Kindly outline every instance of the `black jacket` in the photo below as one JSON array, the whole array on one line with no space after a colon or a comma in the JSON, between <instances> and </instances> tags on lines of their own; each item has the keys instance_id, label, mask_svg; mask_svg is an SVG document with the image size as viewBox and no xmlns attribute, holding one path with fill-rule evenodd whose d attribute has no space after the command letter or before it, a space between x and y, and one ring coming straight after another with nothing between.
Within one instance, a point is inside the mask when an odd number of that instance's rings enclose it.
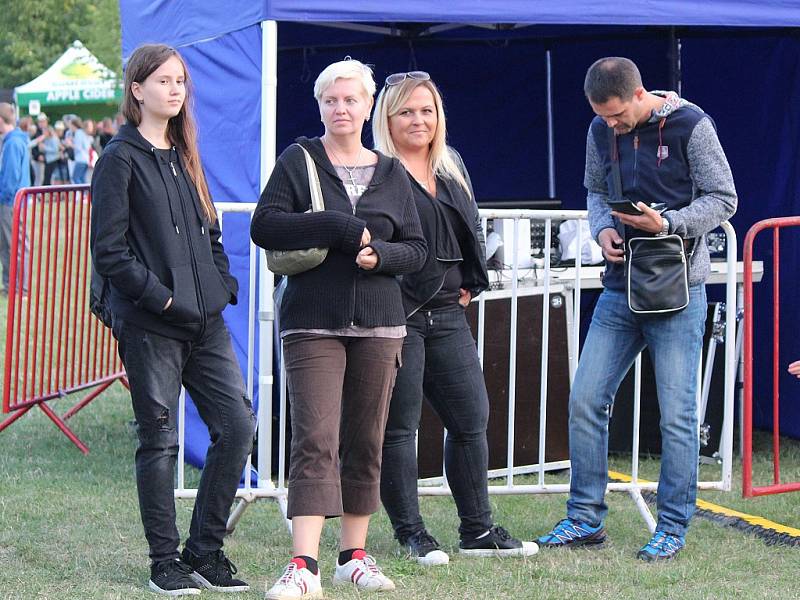
<instances>
[{"instance_id":1,"label":"black jacket","mask_svg":"<svg viewBox=\"0 0 800 600\"><path fill-rule=\"evenodd\" d=\"M485 241L481 222L470 179L459 154L453 148L448 148L470 187L471 196L453 179L437 177L437 185L446 188L433 199L409 173L416 203L431 203L434 211L424 211L420 208L420 213L435 214L435 220L423 220L422 226L428 245L428 256L422 269L417 272L404 276L401 284L404 306L408 318L434 297L442 286L448 269L460 267L463 280L462 287L470 291L474 298L487 288L489 284L485 253ZM465 248L460 246L439 203L443 202L455 210L469 234L469 243Z\"/></svg>"},{"instance_id":2,"label":"black jacket","mask_svg":"<svg viewBox=\"0 0 800 600\"><path fill-rule=\"evenodd\" d=\"M218 221L212 225L204 218L199 197L190 177L185 171L179 152L173 150L171 162L158 156L152 146L133 126L124 125L106 147L96 166L92 180L91 248L94 270L110 281L110 305L114 317L128 320L145 329L176 339L191 339L202 332L209 317L218 315L228 303L235 303L239 284L229 272L229 263L221 244ZM162 310L171 296L173 300L169 310Z\"/></svg>"},{"instance_id":3,"label":"black jacket","mask_svg":"<svg viewBox=\"0 0 800 600\"><path fill-rule=\"evenodd\" d=\"M304 154L295 144L287 148L279 158L255 210L251 224L251 237L255 243L266 249L288 250L327 246L329 251L323 263L315 268L289 277L281 304L280 319L282 329L309 328L336 329L352 325L368 327L405 325L406 320L397 275L417 271L426 258L426 247L409 182L400 162L380 154L372 180L353 210L344 187L318 138L300 138L296 141L307 149L316 164L325 205L324 211L307 214L311 201ZM368 271L358 268L355 261L365 225L372 236L371 245L378 257L377 268Z\"/></svg>"}]
</instances>

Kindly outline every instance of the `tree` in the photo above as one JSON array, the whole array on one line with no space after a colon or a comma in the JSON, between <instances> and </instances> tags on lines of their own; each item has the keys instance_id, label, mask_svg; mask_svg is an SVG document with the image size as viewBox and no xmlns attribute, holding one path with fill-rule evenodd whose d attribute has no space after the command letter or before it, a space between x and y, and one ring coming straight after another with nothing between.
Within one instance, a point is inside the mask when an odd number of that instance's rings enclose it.
<instances>
[{"instance_id":1,"label":"tree","mask_svg":"<svg viewBox=\"0 0 800 600\"><path fill-rule=\"evenodd\" d=\"M103 63L117 73L121 75L121 43L119 9L118 0L11 0L4 3L4 13L0 21L0 88L12 88L28 82L40 74L56 60L75 40L79 40Z\"/></svg>"}]
</instances>

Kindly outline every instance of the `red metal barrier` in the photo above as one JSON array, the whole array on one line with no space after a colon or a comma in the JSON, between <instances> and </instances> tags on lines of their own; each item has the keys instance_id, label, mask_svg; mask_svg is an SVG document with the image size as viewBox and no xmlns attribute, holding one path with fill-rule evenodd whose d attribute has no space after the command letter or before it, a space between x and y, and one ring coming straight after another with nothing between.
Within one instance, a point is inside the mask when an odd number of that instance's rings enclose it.
<instances>
[{"instance_id":1,"label":"red metal barrier","mask_svg":"<svg viewBox=\"0 0 800 600\"><path fill-rule=\"evenodd\" d=\"M82 452L88 453L88 449L70 429L65 422L117 380L127 386L124 371L117 355L116 343L110 332L88 309L90 277L89 232L91 203L88 185L24 188L17 193L14 207L10 265L10 276L4 368L3 413L14 413L0 424L0 432L37 405ZM47 401L91 388L96 388L60 417L47 405Z\"/></svg>"},{"instance_id":2,"label":"red metal barrier","mask_svg":"<svg viewBox=\"0 0 800 600\"><path fill-rule=\"evenodd\" d=\"M760 221L753 225L747 233L744 243L744 354L743 459L743 496L748 497L794 491L800 491L800 482L780 483L779 392L779 375L781 370L779 337L780 327L780 229L786 227L800 226L800 217L784 217ZM773 229L773 304L774 308L772 377L773 383L773 484L765 486L752 486L752 437L753 371L753 247L756 236L765 229Z\"/></svg>"}]
</instances>

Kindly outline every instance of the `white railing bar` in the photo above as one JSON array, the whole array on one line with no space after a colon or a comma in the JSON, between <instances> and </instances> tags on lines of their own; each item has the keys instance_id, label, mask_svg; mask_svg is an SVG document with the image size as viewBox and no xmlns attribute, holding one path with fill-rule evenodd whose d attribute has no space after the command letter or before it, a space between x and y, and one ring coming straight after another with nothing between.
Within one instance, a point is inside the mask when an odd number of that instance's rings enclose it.
<instances>
[{"instance_id":1,"label":"white railing bar","mask_svg":"<svg viewBox=\"0 0 800 600\"><path fill-rule=\"evenodd\" d=\"M490 218L512 219L514 223L514 246L512 250L510 355L509 360L509 394L508 443L506 467L489 471L490 478L503 477L506 485L489 485L490 494L568 493L569 483L546 484L543 472L569 467L569 460L521 466L514 466L516 392L516 348L518 332L518 300L521 295L542 294L543 304L542 367L539 450L541 460L546 449L546 435L549 344L549 297L556 289L571 291L573 321L567 325L568 347L571 347L570 383L579 354L582 237L581 221L586 219L586 211L490 210L482 209L480 213L484 230ZM250 477L246 477L245 488L238 490L236 497L249 502L259 498L275 498L284 514L286 505L285 469L286 465L286 409L285 366L281 360L282 382L280 398L278 477L277 487L271 481L272 423L272 340L274 320L272 296L272 275L267 269L264 254L250 245L250 293L248 311L253 322L256 316L254 295L258 292L259 361L259 476L257 488L249 487ZM722 227L728 237L726 288L725 408L720 451L722 458L722 478L717 481L698 481L698 489L731 490L733 416L733 403L735 390L737 337L736 332L736 234L726 221ZM542 280L534 272L524 289L520 290L520 270L518 254L520 219L545 219L545 266ZM575 269L570 280L559 276L553 285L550 269L551 227L553 219L578 219L578 227ZM641 511L644 504L640 491L657 489L657 482L638 481L639 467L638 454L641 411L641 365L638 357L635 374L634 399L633 482L609 482L608 491L628 491ZM185 488L184 452L185 434L185 397L183 391L180 400L178 487L175 491L175 498L195 498L198 490ZM482 366L485 358L485 302L499 293L488 291L478 298L478 348ZM444 477L420 480L420 495L446 496L451 494ZM248 393L252 396L255 347L255 323L248 324ZM252 213L256 203L217 203L221 227L225 212ZM514 476L537 473L538 484L514 484ZM702 391L698 387L698 408ZM697 374L702 374L702 361Z\"/></svg>"},{"instance_id":2,"label":"white railing bar","mask_svg":"<svg viewBox=\"0 0 800 600\"><path fill-rule=\"evenodd\" d=\"M582 225L585 219L578 219L577 224L575 271L575 283L573 289L573 312L572 335L568 337L571 341L570 350L569 372L570 376L570 388L573 381L580 353L581 300L582 253L582 246L583 242L582 233Z\"/></svg>"},{"instance_id":3,"label":"white railing bar","mask_svg":"<svg viewBox=\"0 0 800 600\"><path fill-rule=\"evenodd\" d=\"M567 470L570 466L570 460L563 460L545 463L545 470L550 471ZM538 463L533 465L519 466L514 467L514 476L527 475L538 472L539 467ZM435 477L422 478L417 481L420 486L433 486L442 484L442 476L433 476ZM508 469L504 468L490 469L487 474L489 480L505 478Z\"/></svg>"},{"instance_id":4,"label":"white railing bar","mask_svg":"<svg viewBox=\"0 0 800 600\"><path fill-rule=\"evenodd\" d=\"M286 424L287 388L285 362L282 350L280 362L280 375L281 381L279 407L279 437L278 460L277 489L285 489L286 443Z\"/></svg>"},{"instance_id":5,"label":"white railing bar","mask_svg":"<svg viewBox=\"0 0 800 600\"><path fill-rule=\"evenodd\" d=\"M178 404L178 430L177 483L177 488L181 490L185 489L185 462L184 458L185 452L185 410L186 406L185 397L185 389L181 387Z\"/></svg>"},{"instance_id":6,"label":"white railing bar","mask_svg":"<svg viewBox=\"0 0 800 600\"><path fill-rule=\"evenodd\" d=\"M477 347L480 365L483 370L484 362L485 334L485 308L486 292L479 294L478 303L477 330ZM487 239L488 221L486 218L481 218L481 225L484 235L484 239Z\"/></svg>"},{"instance_id":7,"label":"white railing bar","mask_svg":"<svg viewBox=\"0 0 800 600\"><path fill-rule=\"evenodd\" d=\"M540 382L538 460L540 465L539 472L539 483L544 485L544 463L546 459L546 423L548 390L549 340L550 303L550 285L551 281L550 268L552 239L552 220L548 217L545 221L544 238L544 288L542 298L542 323L541 346L541 369Z\"/></svg>"},{"instance_id":8,"label":"white railing bar","mask_svg":"<svg viewBox=\"0 0 800 600\"><path fill-rule=\"evenodd\" d=\"M256 278L257 250L255 245L252 242L249 246L249 263L248 288L250 292L248 295L248 326L247 349L247 374L246 385L248 397L253 403L254 395L254 374L255 370L254 366L255 350L255 328L256 322L253 316L256 310L256 294L252 291L256 289ZM245 487L250 489L252 476L252 454L248 456L245 477ZM261 477L260 470L257 476Z\"/></svg>"},{"instance_id":9,"label":"white railing bar","mask_svg":"<svg viewBox=\"0 0 800 600\"><path fill-rule=\"evenodd\" d=\"M569 493L570 487L568 483L558 483L560 484L534 485L525 485L519 484L512 486L488 485L489 495L520 495L538 493L547 493L560 494ZM250 502L259 498L273 498L285 502L287 490L278 488L253 488L250 490L238 489L234 498L244 499ZM626 492L637 489L644 491L657 491L658 482L637 483L610 482L607 487L607 491ZM419 495L430 496L448 496L451 492L439 487L419 487L418 491ZM198 489L188 489L175 490L175 499L196 499ZM723 490L721 482L698 482L698 490Z\"/></svg>"},{"instance_id":10,"label":"white railing bar","mask_svg":"<svg viewBox=\"0 0 800 600\"><path fill-rule=\"evenodd\" d=\"M725 363L723 426L721 434L720 454L722 459L722 481L724 490L730 491L732 484L733 435L735 380L737 375L738 357L735 351L738 347L736 318L738 310L737 303L737 238L735 230L728 221L724 221L721 225L726 235L727 256L726 297Z\"/></svg>"},{"instance_id":11,"label":"white railing bar","mask_svg":"<svg viewBox=\"0 0 800 600\"><path fill-rule=\"evenodd\" d=\"M640 402L635 402L633 407L632 452L631 477L634 483L638 482L639 461L638 459L639 455L640 435ZM641 352L636 358L634 364L634 389L640 390L641 386L642 360Z\"/></svg>"},{"instance_id":12,"label":"white railing bar","mask_svg":"<svg viewBox=\"0 0 800 600\"><path fill-rule=\"evenodd\" d=\"M515 430L516 378L517 321L518 317L518 279L519 259L518 255L519 233L519 218L514 218L512 269L512 292L511 301L509 347L509 374L507 436L507 479L509 485L513 485Z\"/></svg>"}]
</instances>

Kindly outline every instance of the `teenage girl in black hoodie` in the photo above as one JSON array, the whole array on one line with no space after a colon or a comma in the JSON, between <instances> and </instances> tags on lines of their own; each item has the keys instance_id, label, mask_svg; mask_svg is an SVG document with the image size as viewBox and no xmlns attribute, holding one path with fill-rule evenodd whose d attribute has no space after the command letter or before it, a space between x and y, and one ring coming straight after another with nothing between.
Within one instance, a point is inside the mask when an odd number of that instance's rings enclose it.
<instances>
[{"instance_id":1,"label":"teenage girl in black hoodie","mask_svg":"<svg viewBox=\"0 0 800 600\"><path fill-rule=\"evenodd\" d=\"M220 591L246 591L248 585L232 576L237 571L221 550L227 519L247 455L252 448L254 417L221 312L229 302L235 304L238 284L229 272L216 215L201 166L191 108L191 88L187 67L176 50L165 45L145 45L133 52L126 69L122 111L127 121L107 146L96 167L92 182L91 246L95 270L110 282L109 304L113 317L113 330L128 377L139 440L135 461L140 510L152 562L149 586L153 591L173 596L199 594L201 586ZM173 483L178 444L176 416L181 384L189 391L211 436L186 545L179 556L179 534L176 528Z\"/></svg>"}]
</instances>

